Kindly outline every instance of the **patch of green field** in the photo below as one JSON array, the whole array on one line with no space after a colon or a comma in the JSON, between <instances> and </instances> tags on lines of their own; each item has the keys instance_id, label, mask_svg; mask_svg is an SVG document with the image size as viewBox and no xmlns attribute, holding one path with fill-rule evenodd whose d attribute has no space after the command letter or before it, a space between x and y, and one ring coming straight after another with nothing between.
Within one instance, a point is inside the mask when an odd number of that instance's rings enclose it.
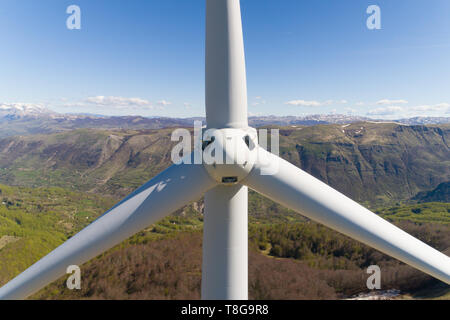
<instances>
[{"instance_id":1,"label":"patch of green field","mask_svg":"<svg viewBox=\"0 0 450 320\"><path fill-rule=\"evenodd\" d=\"M60 188L38 188L12 187L0 185L0 285L25 269L63 242L69 237L88 224L113 204L112 199L100 197L96 195L71 192Z\"/></svg>"},{"instance_id":2,"label":"patch of green field","mask_svg":"<svg viewBox=\"0 0 450 320\"><path fill-rule=\"evenodd\" d=\"M390 221L400 221L405 220L414 222L419 223L436 223L450 225L450 203L432 202L430 203L426 203L411 205L402 206L398 206L387 208L377 210L377 213L384 218Z\"/></svg>"},{"instance_id":3,"label":"patch of green field","mask_svg":"<svg viewBox=\"0 0 450 320\"><path fill-rule=\"evenodd\" d=\"M4 284L87 225L113 205L118 200L87 193L74 192L59 188L37 188L15 187L0 185L0 285ZM250 247L267 256L300 260L312 268L329 272L336 270L358 270L368 263L372 263L373 250L334 232L309 221L298 214L282 207L251 191L249 205L249 231ZM435 246L444 246L446 231L450 225L450 203L424 203L420 204L379 209L378 213L383 217L396 223L409 221L412 234L416 233ZM198 202L190 205L157 223L143 230L109 251L109 253L135 245L150 244L157 240L171 239L182 233L201 233L203 226L203 217L199 211L202 204ZM438 225L435 229L425 229L429 225ZM448 292L438 296L448 299ZM346 290L337 288L338 293ZM358 281L355 274L354 283Z\"/></svg>"},{"instance_id":4,"label":"patch of green field","mask_svg":"<svg viewBox=\"0 0 450 320\"><path fill-rule=\"evenodd\" d=\"M406 294L401 296L401 299L409 300L413 299L430 300L450 300L450 286L446 285L443 283L439 283L429 288L423 289L410 294Z\"/></svg>"}]
</instances>

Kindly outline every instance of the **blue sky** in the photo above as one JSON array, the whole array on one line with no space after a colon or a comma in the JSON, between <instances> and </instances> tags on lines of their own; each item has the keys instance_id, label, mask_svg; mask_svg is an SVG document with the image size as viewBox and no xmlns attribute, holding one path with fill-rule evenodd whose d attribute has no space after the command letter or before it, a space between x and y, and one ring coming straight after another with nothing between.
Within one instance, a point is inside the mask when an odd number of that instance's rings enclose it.
<instances>
[{"instance_id":1,"label":"blue sky","mask_svg":"<svg viewBox=\"0 0 450 320\"><path fill-rule=\"evenodd\" d=\"M332 0L241 0L247 65L249 109L251 115L298 115L324 113L348 113L387 119L420 115L435 116L450 116L450 0L371 0L336 1ZM1 0L0 8L0 105L22 103L42 105L59 112L184 117L204 115L204 38L205 0L69 0ZM73 3L81 8L81 30L67 30L66 25L66 8ZM368 6L376 4L381 8L381 30L369 30L366 25Z\"/></svg>"}]
</instances>

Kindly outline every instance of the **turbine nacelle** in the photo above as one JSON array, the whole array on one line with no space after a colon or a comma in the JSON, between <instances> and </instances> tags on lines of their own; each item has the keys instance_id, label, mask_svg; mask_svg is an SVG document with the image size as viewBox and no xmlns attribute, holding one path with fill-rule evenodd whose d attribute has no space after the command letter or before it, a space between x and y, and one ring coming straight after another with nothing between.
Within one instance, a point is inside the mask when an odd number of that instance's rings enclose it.
<instances>
[{"instance_id":1,"label":"turbine nacelle","mask_svg":"<svg viewBox=\"0 0 450 320\"><path fill-rule=\"evenodd\" d=\"M248 127L243 129L226 128L222 129L209 129L205 131L203 143L203 163L209 175L216 181L221 184L228 185L233 185L241 182L252 170L257 158L257 154L258 138L256 129Z\"/></svg>"}]
</instances>

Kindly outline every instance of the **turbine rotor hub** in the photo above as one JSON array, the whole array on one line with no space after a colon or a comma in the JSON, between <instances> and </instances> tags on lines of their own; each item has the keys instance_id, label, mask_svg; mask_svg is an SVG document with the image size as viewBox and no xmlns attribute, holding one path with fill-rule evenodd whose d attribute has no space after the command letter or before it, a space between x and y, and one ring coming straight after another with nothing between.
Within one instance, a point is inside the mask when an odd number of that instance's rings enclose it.
<instances>
[{"instance_id":1,"label":"turbine rotor hub","mask_svg":"<svg viewBox=\"0 0 450 320\"><path fill-rule=\"evenodd\" d=\"M207 129L204 133L203 148L203 163L207 171L212 178L221 184L228 185L233 185L241 182L252 170L256 160L258 140L256 129L252 128L239 129L228 128L222 129Z\"/></svg>"}]
</instances>

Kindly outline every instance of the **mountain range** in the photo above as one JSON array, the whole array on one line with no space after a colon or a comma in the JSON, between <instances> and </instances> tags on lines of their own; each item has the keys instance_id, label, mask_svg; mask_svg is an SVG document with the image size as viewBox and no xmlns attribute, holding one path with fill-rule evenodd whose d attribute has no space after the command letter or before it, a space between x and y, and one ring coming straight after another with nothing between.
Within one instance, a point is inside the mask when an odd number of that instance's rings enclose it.
<instances>
[{"instance_id":1,"label":"mountain range","mask_svg":"<svg viewBox=\"0 0 450 320\"><path fill-rule=\"evenodd\" d=\"M175 143L171 138L174 127L189 127L192 120L133 117L108 117L85 115L61 115L25 108L13 113L5 110L0 130L7 133L0 141L0 285L5 283L92 221L124 196L171 164L171 150ZM295 122L297 117L273 117L251 118L259 126L277 126L280 131L280 156L373 210L378 214L442 251L450 252L448 189L450 178L450 124L409 125L392 122L382 122L334 117L311 116L307 121L325 121L320 124ZM329 299L344 298L366 290L366 266L376 264L382 267L385 289L396 288L406 294L426 290L427 295L449 297L448 288L441 289L437 295L432 288L438 284L427 276L376 251L313 222L251 191L249 195L249 239L250 297L257 299ZM32 297L40 299L195 299L200 296L201 266L201 235L204 203L201 199L146 229L83 266L83 290L75 292L65 289L65 276ZM23 136L11 136L14 130L22 130Z\"/></svg>"},{"instance_id":2,"label":"mountain range","mask_svg":"<svg viewBox=\"0 0 450 320\"><path fill-rule=\"evenodd\" d=\"M310 126L280 127L280 156L352 198L369 206L380 206L410 199L420 192L434 189L441 183L450 181L450 125L410 126L391 123L359 122L347 125L335 124ZM177 142L171 141L172 128L139 130L115 130L81 129L42 135L17 136L0 139L0 183L32 187L53 186L122 197L170 165L172 148Z\"/></svg>"},{"instance_id":3,"label":"mountain range","mask_svg":"<svg viewBox=\"0 0 450 320\"><path fill-rule=\"evenodd\" d=\"M448 181L440 184L434 189L430 191L423 191L417 194L413 199L418 201L422 203L429 202L444 202L449 203L450 201L450 182Z\"/></svg>"},{"instance_id":4,"label":"mountain range","mask_svg":"<svg viewBox=\"0 0 450 320\"><path fill-rule=\"evenodd\" d=\"M0 138L9 136L35 134L43 134L59 132L83 128L112 129L129 129L133 130L150 129L158 129L172 127L192 127L195 121L206 121L201 117L181 118L130 116L108 116L89 114L69 114L57 113L39 105L25 104L0 104ZM385 122L387 121L352 115L332 114L325 115L317 114L318 115L295 116L253 116L249 118L249 124L254 127L269 126L310 126L320 124L347 124L364 121ZM450 123L450 117L416 117L407 119L394 120L390 122L412 125L439 124Z\"/></svg>"}]
</instances>

